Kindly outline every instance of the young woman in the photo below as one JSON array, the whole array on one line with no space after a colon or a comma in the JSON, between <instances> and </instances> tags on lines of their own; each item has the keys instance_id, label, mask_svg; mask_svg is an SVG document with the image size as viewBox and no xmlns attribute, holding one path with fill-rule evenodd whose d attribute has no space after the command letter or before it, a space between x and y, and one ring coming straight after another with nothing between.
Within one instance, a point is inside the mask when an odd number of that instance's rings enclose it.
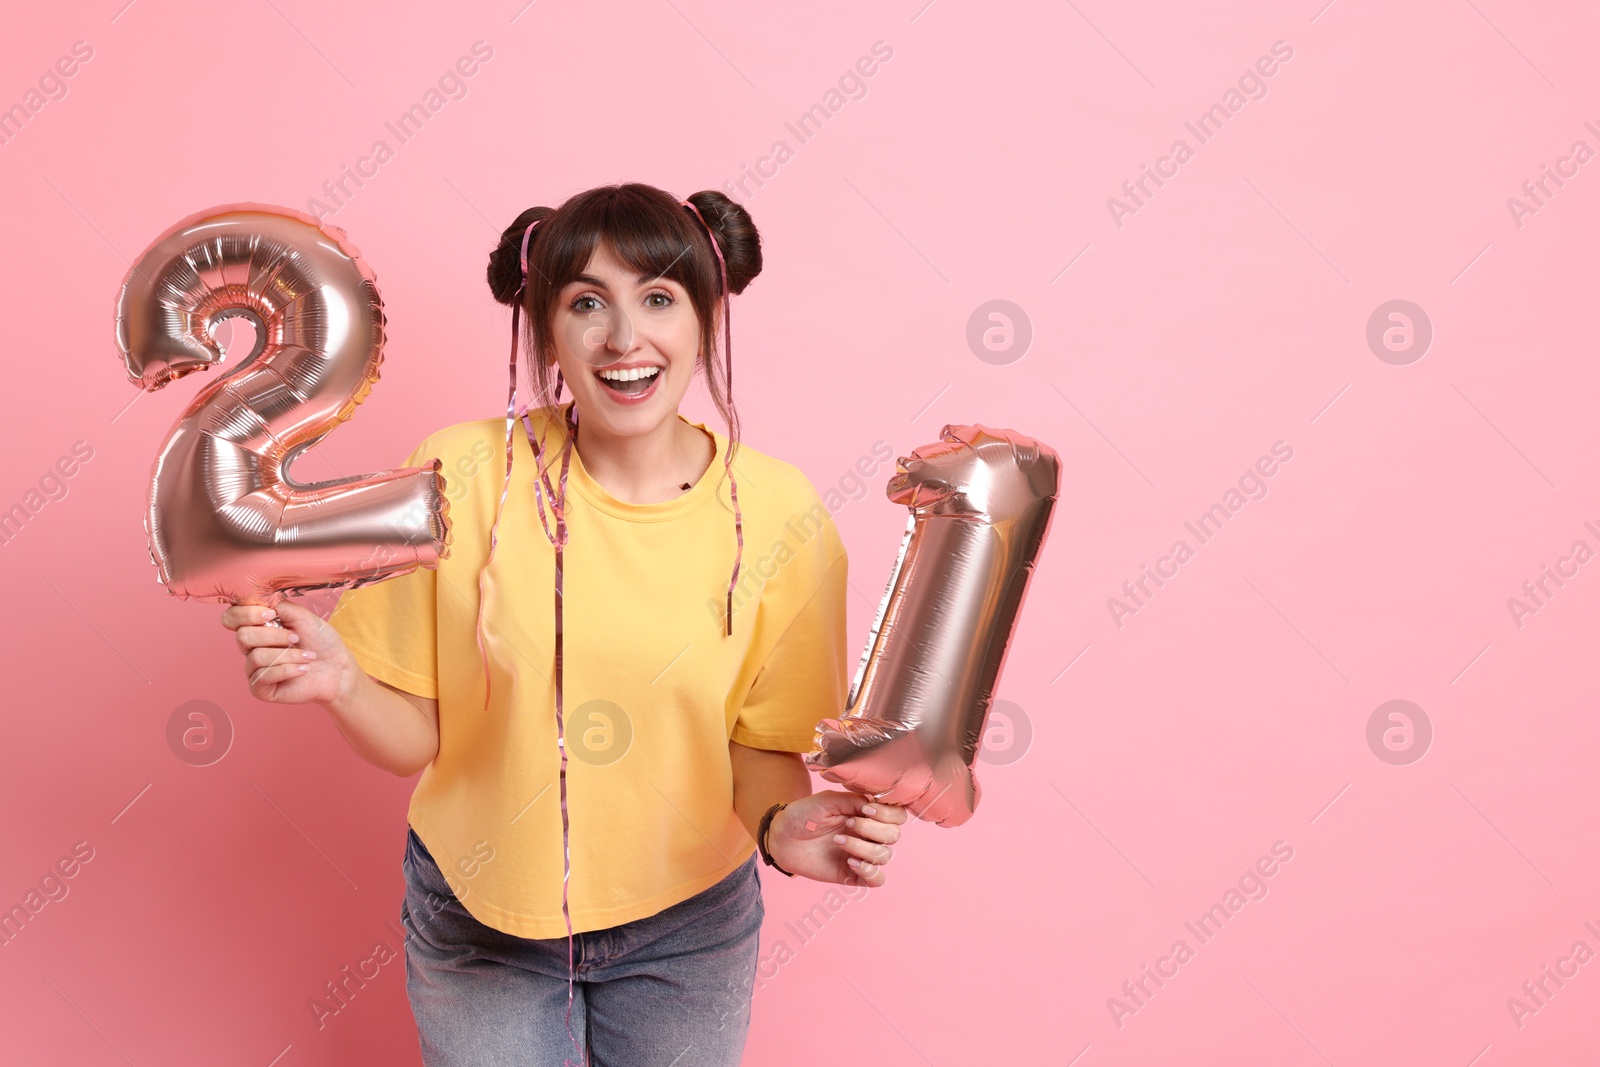
<instances>
[{"instance_id":1,"label":"young woman","mask_svg":"<svg viewBox=\"0 0 1600 1067\"><path fill-rule=\"evenodd\" d=\"M410 803L404 864L407 988L428 1066L508 1064L737 1065L747 1034L763 911L756 855L784 874L878 888L907 811L848 791L814 791L803 760L818 720L842 712L851 666L845 645L846 553L812 483L794 466L739 445L729 359L719 375L715 341L728 342L728 304L761 270L760 240L745 209L714 190L681 201L649 185L602 186L518 216L491 255L487 276L496 299L514 306L508 415L449 426L426 437L403 465L441 464L449 499L450 547L440 565L346 592L327 623L297 604L228 607L254 695L271 702L321 704L361 758L403 777L422 771ZM731 438L677 413L697 370L730 429ZM514 421L518 316L532 324L524 355L541 404Z\"/></svg>"}]
</instances>

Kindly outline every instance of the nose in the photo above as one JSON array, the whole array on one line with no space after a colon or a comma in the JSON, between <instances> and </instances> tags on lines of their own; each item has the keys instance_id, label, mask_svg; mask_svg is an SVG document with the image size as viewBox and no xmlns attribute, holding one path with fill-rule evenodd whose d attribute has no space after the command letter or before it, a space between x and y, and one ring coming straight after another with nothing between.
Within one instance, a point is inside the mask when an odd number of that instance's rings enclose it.
<instances>
[{"instance_id":1,"label":"nose","mask_svg":"<svg viewBox=\"0 0 1600 1067\"><path fill-rule=\"evenodd\" d=\"M579 356L593 366L604 366L620 359L635 346L635 329L626 308L618 306L589 311L585 317L579 345L574 346Z\"/></svg>"}]
</instances>

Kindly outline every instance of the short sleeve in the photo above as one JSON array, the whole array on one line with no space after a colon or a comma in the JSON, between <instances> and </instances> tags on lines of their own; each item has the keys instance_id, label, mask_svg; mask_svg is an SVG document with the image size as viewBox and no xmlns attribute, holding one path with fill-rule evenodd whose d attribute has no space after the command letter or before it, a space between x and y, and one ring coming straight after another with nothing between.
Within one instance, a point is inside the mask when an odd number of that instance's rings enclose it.
<instances>
[{"instance_id":1,"label":"short sleeve","mask_svg":"<svg viewBox=\"0 0 1600 1067\"><path fill-rule=\"evenodd\" d=\"M842 714L849 681L846 649L847 557L841 552L824 573L820 583L773 646L755 680L731 732L731 740L752 748L803 753L813 749L816 724L822 719Z\"/></svg>"},{"instance_id":2,"label":"short sleeve","mask_svg":"<svg viewBox=\"0 0 1600 1067\"><path fill-rule=\"evenodd\" d=\"M413 572L345 591L327 621L338 632L360 668L376 680L419 696L438 699L436 568L418 567ZM400 466L425 467L437 454L430 439L423 441Z\"/></svg>"}]
</instances>

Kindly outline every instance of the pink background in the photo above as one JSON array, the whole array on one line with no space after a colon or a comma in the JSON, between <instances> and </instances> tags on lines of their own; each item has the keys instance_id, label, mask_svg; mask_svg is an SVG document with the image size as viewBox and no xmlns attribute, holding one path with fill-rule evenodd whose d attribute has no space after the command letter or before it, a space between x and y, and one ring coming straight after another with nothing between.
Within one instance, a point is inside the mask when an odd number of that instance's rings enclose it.
<instances>
[{"instance_id":1,"label":"pink background","mask_svg":"<svg viewBox=\"0 0 1600 1067\"><path fill-rule=\"evenodd\" d=\"M1051 443L1065 464L1059 509L1006 665L978 815L961 828L910 827L880 889L836 912L803 943L789 925L824 897L822 884L771 877L748 1064L1552 1064L1593 1049L1600 963L1591 960L1519 1025L1506 1002L1581 941L1600 952L1595 762L1600 563L1591 559L1519 627L1506 603L1581 540L1600 550L1592 306L1600 162L1589 161L1519 226L1506 202L1600 125L1596 15L1553 3L1049 4L826 4L759 11L737 4L214 4L110 1L15 13L0 43L0 106L18 102L81 39L94 53L0 150L8 252L0 264L7 381L0 508L19 503L79 440L94 454L0 551L10 683L0 769L0 904L9 909L80 840L94 857L0 954L6 1062L287 1065L420 1062L398 960L319 1030L307 1001L381 940L397 949L405 802L412 788L355 758L321 711L255 702L217 607L168 598L148 561L140 513L152 456L196 384L140 395L121 376L110 309L132 257L181 216L245 199L303 208L479 39L494 55L334 216L376 271L391 326L382 381L364 407L296 470L307 481L393 467L428 430L498 412L509 320L482 280L487 250L516 212L596 185L638 179L682 195L736 178L783 138L795 153L744 199L762 233L768 267L734 306L737 393L748 442L836 488L881 439L901 456L953 421L1014 428ZM905 522L877 468L836 516L851 555L850 647L861 649ZM220 707L235 735L223 760L192 767L168 749L167 720L195 699ZM1368 747L1368 718L1395 698L1419 705L1434 731L1423 759L1392 765ZM1385 362L1366 343L1368 317L1397 298L1423 308L1434 336L1420 360ZM1294 53L1206 145L1184 130L1280 40ZM1185 929L1280 840L1294 853L1206 945ZM1294 452L1206 545L1185 529L1280 440ZM894 52L803 146L786 127L881 40ZM1021 308L1032 344L980 359L966 339L973 314L997 298ZM1118 227L1106 202L1183 137L1195 154ZM1195 554L1119 627L1106 603L1183 537ZM1182 937L1195 954L1119 1025L1107 1003ZM716 419L699 386L685 414Z\"/></svg>"}]
</instances>

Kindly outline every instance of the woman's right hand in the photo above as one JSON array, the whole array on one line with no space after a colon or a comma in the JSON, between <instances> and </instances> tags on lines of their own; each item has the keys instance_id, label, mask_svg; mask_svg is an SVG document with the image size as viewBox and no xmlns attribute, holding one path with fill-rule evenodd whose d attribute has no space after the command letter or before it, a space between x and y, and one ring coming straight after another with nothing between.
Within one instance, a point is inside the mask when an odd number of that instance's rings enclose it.
<instances>
[{"instance_id":1,"label":"woman's right hand","mask_svg":"<svg viewBox=\"0 0 1600 1067\"><path fill-rule=\"evenodd\" d=\"M284 704L333 703L353 687L356 667L338 632L310 610L285 598L274 609L258 605L229 605L222 614L222 625L235 631L237 642L245 658L245 671L252 694L264 701ZM276 616L281 626L264 625Z\"/></svg>"}]
</instances>

